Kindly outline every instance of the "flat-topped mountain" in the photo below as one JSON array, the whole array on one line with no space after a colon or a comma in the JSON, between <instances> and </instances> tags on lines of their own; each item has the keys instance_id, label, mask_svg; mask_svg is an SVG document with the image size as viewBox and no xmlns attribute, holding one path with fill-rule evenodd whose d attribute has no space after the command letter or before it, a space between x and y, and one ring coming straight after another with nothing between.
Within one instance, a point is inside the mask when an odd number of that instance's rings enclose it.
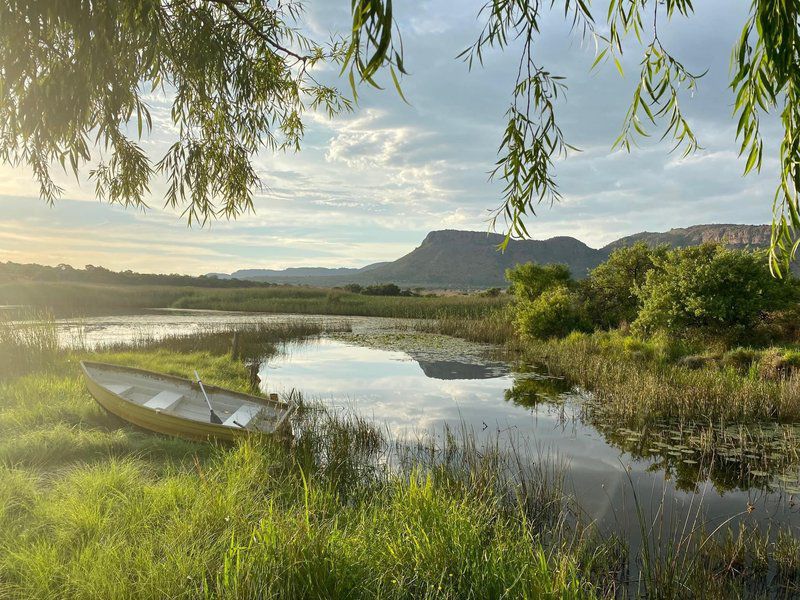
<instances>
[{"instance_id":1,"label":"flat-topped mountain","mask_svg":"<svg viewBox=\"0 0 800 600\"><path fill-rule=\"evenodd\" d=\"M519 263L534 261L541 263L565 263L578 277L598 263L597 251L578 240L570 237L556 237L546 240L511 240L503 253L497 249L504 239L502 235L468 231L444 230L429 233L418 248L395 261L361 274L362 279L374 282L401 282L423 286L460 287L474 287L504 285L504 270Z\"/></svg>"},{"instance_id":2,"label":"flat-topped mountain","mask_svg":"<svg viewBox=\"0 0 800 600\"><path fill-rule=\"evenodd\" d=\"M718 225L700 225L661 232L643 232L621 238L599 249L591 248L581 241L567 236L554 237L546 240L511 240L504 252L497 250L505 236L485 232L450 230L431 231L418 247L395 261L370 264L360 269L294 268L283 270L269 270L249 269L219 276L270 282L332 286L353 283L364 285L384 283L395 283L405 287L478 288L505 285L504 270L518 264L532 261L543 264L554 263L566 264L576 278L584 277L588 271L604 261L614 249L641 241L653 246L664 244L681 247L709 242L720 242L734 248L766 248L770 242L770 225L747 225L722 224Z\"/></svg>"}]
</instances>

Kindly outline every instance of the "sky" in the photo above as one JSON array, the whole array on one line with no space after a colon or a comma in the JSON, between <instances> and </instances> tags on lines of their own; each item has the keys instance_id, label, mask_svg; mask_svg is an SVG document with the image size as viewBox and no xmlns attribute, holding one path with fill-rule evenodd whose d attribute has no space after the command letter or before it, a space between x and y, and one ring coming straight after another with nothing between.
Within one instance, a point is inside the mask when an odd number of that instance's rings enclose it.
<instances>
[{"instance_id":1,"label":"sky","mask_svg":"<svg viewBox=\"0 0 800 600\"><path fill-rule=\"evenodd\" d=\"M383 91L363 89L354 112L330 120L322 114L307 114L305 139L300 153L262 153L254 160L266 189L256 197L255 213L190 229L177 211L162 209L164 185L156 181L146 210L125 209L97 201L91 181L61 174L56 178L66 191L52 208L38 198L38 187L27 169L0 165L0 261L103 266L117 270L198 274L250 268L281 268L302 266L355 267L399 257L418 246L428 231L447 228L488 231L490 212L500 204L502 184L487 177L494 163L515 78L518 46L488 53L483 66L470 69L455 57L479 35L482 21L477 18L482 3L470 0L400 0L394 3L409 73L402 85L409 104L405 104L389 84ZM682 104L704 149L685 159L670 153L670 143L646 140L630 154L612 150L637 80L641 48L630 44L623 59L624 78L611 63L593 69L595 44L572 33L559 10L545 16L534 53L551 72L566 76L567 97L557 105L557 115L568 142L581 150L556 163L556 178L564 198L553 206L544 205L526 222L532 239L571 234L594 248L639 230L659 231L703 223L769 223L777 173L778 123L770 119L762 126L767 138L763 172L742 178L744 162L737 155L731 93L728 88L730 54L747 14L748 3L713 0L697 4L695 15L660 26L663 43L693 72L708 71L693 96L685 96ZM304 25L318 40L348 29L348 0L308 0ZM156 161L172 137L168 98L150 98L155 128L142 144ZM605 16L605 7L595 4L596 16Z\"/></svg>"}]
</instances>

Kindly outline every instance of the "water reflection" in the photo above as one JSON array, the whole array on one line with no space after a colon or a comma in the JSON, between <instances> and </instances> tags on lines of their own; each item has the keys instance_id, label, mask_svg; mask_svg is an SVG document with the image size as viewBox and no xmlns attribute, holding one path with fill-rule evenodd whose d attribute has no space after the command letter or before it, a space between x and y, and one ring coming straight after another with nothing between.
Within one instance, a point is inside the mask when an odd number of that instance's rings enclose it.
<instances>
[{"instance_id":1,"label":"water reflection","mask_svg":"<svg viewBox=\"0 0 800 600\"><path fill-rule=\"evenodd\" d=\"M800 523L791 485L797 468L796 439L785 432L756 435L726 430L712 434L701 426L687 426L679 430L666 423L639 432L617 427L599 418L600 412L586 409L589 398L560 379L549 377L536 367L521 365L499 367L496 360L468 358L458 361L446 352L442 360L435 360L428 349L418 361L412 352L353 345L339 340L324 339L314 343L292 345L286 355L274 359L260 369L264 392L285 392L298 388L308 397L371 415L397 436L437 435L447 426L466 426L480 438L523 438L548 449L569 463L568 485L579 506L595 521L619 530L620 522L632 518L632 491L647 503L664 503L664 512L684 511L700 502L710 515L733 516L747 524L765 523L776 517L781 523Z\"/></svg>"},{"instance_id":2,"label":"water reflection","mask_svg":"<svg viewBox=\"0 0 800 600\"><path fill-rule=\"evenodd\" d=\"M480 364L468 363L451 360L432 361L430 360L418 359L417 363L427 377L435 379L448 380L463 380L486 379L496 378L505 375L509 372L509 368L505 363L485 364Z\"/></svg>"}]
</instances>

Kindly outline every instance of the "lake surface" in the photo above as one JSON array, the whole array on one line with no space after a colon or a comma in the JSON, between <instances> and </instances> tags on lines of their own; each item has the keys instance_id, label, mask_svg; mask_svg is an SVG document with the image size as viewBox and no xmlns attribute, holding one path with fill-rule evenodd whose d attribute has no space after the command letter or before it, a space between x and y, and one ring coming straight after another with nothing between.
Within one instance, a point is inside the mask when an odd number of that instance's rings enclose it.
<instances>
[{"instance_id":1,"label":"lake surface","mask_svg":"<svg viewBox=\"0 0 800 600\"><path fill-rule=\"evenodd\" d=\"M163 311L146 314L58 321L59 335L64 346L82 345L93 349L106 344L149 339L247 323L309 320L324 323L350 323L352 334L333 334L318 340L287 344L284 352L260 365L263 392L285 392L295 389L312 399L346 410L354 410L386 426L395 437L441 436L444 426L468 427L481 439L528 445L533 460L556 459L568 463L567 488L586 515L606 528L638 535L633 509L633 492L649 512L664 500L664 511L681 518L699 509L716 523L728 518L751 523L800 526L800 463L794 441L800 437L800 428L767 432L755 442L746 444L731 431L726 452L709 457L696 451L694 444L703 434L690 426L678 432L665 423L663 429L644 434L596 422L584 410L591 396L545 374L544 370L499 359L491 348L440 336L413 333L410 322L376 318L226 313L210 311Z\"/></svg>"}]
</instances>

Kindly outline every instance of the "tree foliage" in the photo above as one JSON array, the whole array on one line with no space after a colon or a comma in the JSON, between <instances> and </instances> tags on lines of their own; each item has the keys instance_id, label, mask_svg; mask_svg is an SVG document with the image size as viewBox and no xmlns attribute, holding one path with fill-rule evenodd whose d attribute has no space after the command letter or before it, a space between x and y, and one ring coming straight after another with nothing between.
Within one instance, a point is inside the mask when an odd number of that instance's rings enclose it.
<instances>
[{"instance_id":1,"label":"tree foliage","mask_svg":"<svg viewBox=\"0 0 800 600\"><path fill-rule=\"evenodd\" d=\"M295 26L301 16L301 5L295 0L265 3L234 0L1 0L0 5L0 160L29 167L39 183L41 196L52 203L61 193L50 172L55 163L76 174L89 162L98 197L127 206L143 206L155 174L167 179L166 204L183 209L190 223L220 216L233 217L253 207L253 193L261 183L252 159L258 150L298 149L304 129L302 116L309 109L324 109L330 116L350 108L350 101L335 88L317 82L313 68L323 62L343 62L348 48L344 40L321 44L302 35ZM142 135L154 126L149 103L152 93L172 98L171 126L176 140L163 156L153 161L141 144Z\"/></svg>"},{"instance_id":2,"label":"tree foliage","mask_svg":"<svg viewBox=\"0 0 800 600\"><path fill-rule=\"evenodd\" d=\"M637 318L640 306L640 299L637 293L639 289L645 282L647 273L654 268L654 263L666 253L666 247L652 249L641 241L631 246L619 248L613 251L607 260L591 271L586 279L581 282L581 292L585 299L588 316L597 325L604 328L618 327L622 322L631 323Z\"/></svg>"},{"instance_id":3,"label":"tree foliage","mask_svg":"<svg viewBox=\"0 0 800 600\"><path fill-rule=\"evenodd\" d=\"M654 268L648 272L645 283L638 291L642 306L633 328L645 334L660 330L678 334L691 330L716 334L738 334L749 331L766 311L780 309L797 300L795 281L789 279L779 280L772 277L765 253L726 249L721 245L707 244L700 246L672 250L654 258Z\"/></svg>"},{"instance_id":4,"label":"tree foliage","mask_svg":"<svg viewBox=\"0 0 800 600\"><path fill-rule=\"evenodd\" d=\"M510 282L509 290L518 300L533 301L550 288L558 286L570 287L574 283L569 269L566 265L558 264L541 265L533 262L516 265L513 269L506 269L506 279Z\"/></svg>"},{"instance_id":5,"label":"tree foliage","mask_svg":"<svg viewBox=\"0 0 800 600\"><path fill-rule=\"evenodd\" d=\"M576 292L563 285L556 285L545 290L533 300L520 299L515 307L515 314L514 323L519 336L542 339L565 336L573 331L587 329L588 325L584 316L582 304Z\"/></svg>"}]
</instances>

